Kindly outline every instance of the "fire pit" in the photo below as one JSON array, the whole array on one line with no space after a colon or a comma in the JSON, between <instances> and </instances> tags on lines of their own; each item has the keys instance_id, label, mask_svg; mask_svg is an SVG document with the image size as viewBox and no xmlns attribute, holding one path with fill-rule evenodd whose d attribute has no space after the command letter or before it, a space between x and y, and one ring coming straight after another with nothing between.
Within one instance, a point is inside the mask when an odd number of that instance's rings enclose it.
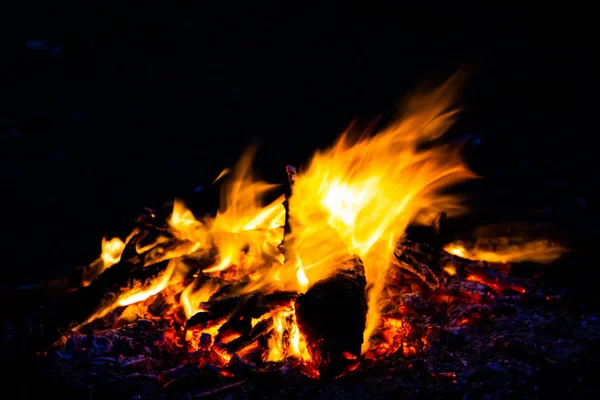
<instances>
[{"instance_id":1,"label":"fire pit","mask_svg":"<svg viewBox=\"0 0 600 400\"><path fill-rule=\"evenodd\" d=\"M329 150L317 153L305 171L287 166L289 183L281 187L253 180L249 152L232 171L226 170L216 179L223 180L221 209L215 214L195 215L178 200L165 218L150 208L138 217L135 228L125 240L114 238L103 241L101 257L59 282L58 295L19 324L6 324L4 353L8 354L23 344L36 352L40 382L67 395L120 398L292 397L297 396L328 397L425 396L496 398L543 395L541 382L597 346L599 325L596 317L576 318L562 307L564 292L556 282L548 282L545 274L567 249L548 240L518 241L500 237L495 243L443 241L444 220L464 211L459 198L444 192L451 185L475 177L464 164L457 146L435 144L452 123L457 76L436 90L411 100L402 118L380 133L351 142L346 134ZM277 190L286 192L270 204L262 204L263 195ZM426 227L417 238L407 230L416 223ZM584 379L580 368L563 382Z\"/></svg>"}]
</instances>

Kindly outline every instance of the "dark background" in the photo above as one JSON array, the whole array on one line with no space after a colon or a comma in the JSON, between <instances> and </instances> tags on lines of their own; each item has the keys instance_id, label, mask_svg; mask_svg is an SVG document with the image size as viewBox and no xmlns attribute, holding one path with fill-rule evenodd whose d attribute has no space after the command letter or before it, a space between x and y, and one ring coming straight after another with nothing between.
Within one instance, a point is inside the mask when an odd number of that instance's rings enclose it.
<instances>
[{"instance_id":1,"label":"dark background","mask_svg":"<svg viewBox=\"0 0 600 400\"><path fill-rule=\"evenodd\" d=\"M74 14L56 11L44 18L61 28L60 39L45 39L49 35L14 40L3 49L6 61L2 64L1 155L0 179L3 199L2 253L8 256L3 264L3 278L11 281L50 275L61 265L73 266L89 262L99 254L101 236L128 233L137 212L145 206L157 207L176 196L188 196L196 186L207 186L222 169L233 164L250 143L261 142L256 170L271 181L284 181L284 164L305 162L316 148L328 146L355 117L361 127L381 115L383 121L391 117L405 93L421 83L440 83L463 65L474 70L464 90L462 118L451 133L458 138L473 135L464 151L471 166L486 178L469 187L474 200L473 215L478 223L523 219L550 222L580 247L590 246L598 232L595 192L600 181L596 166L595 126L593 113L591 12L569 8L489 8L486 12L466 8L430 9L310 10L288 7L220 12L188 6L154 9L139 2L129 9L103 10L89 1Z\"/></svg>"}]
</instances>

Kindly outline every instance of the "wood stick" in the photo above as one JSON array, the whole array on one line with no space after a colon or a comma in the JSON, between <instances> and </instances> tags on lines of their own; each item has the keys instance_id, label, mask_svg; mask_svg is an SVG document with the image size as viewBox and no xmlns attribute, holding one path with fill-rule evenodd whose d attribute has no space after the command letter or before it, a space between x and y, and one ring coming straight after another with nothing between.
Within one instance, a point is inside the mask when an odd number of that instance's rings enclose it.
<instances>
[{"instance_id":1,"label":"wood stick","mask_svg":"<svg viewBox=\"0 0 600 400\"><path fill-rule=\"evenodd\" d=\"M286 165L286 171L288 178L288 184L286 188L285 195L285 199L283 204L285 209L285 216L284 233L283 238L279 246L280 250L285 254L285 242L291 233L291 228L289 220L290 211L289 206L289 200L292 194L292 190L296 175L296 168L291 165Z\"/></svg>"},{"instance_id":2,"label":"wood stick","mask_svg":"<svg viewBox=\"0 0 600 400\"><path fill-rule=\"evenodd\" d=\"M210 398L214 396L237 388L240 387L249 381L247 379L236 382L209 391L203 392L195 396L195 398L200 399L205 399Z\"/></svg>"}]
</instances>

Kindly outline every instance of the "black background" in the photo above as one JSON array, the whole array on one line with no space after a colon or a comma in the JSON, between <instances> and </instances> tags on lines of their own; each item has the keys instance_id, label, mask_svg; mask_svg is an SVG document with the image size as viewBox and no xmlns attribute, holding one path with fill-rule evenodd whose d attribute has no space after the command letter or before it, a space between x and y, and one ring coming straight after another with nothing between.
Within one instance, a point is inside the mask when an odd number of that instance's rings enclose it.
<instances>
[{"instance_id":1,"label":"black background","mask_svg":"<svg viewBox=\"0 0 600 400\"><path fill-rule=\"evenodd\" d=\"M272 181L283 181L285 163L304 163L315 149L328 146L355 117L362 127L380 115L384 121L393 115L406 92L422 83L440 83L463 65L474 71L464 90L462 118L450 135L474 135L465 150L471 166L486 178L469 189L477 193L473 212L479 223L516 219L545 220L568 232L576 243L591 243L598 230L595 192L599 182L596 164L592 33L591 12L572 8L489 8L484 11L465 7L438 9L434 7L356 10L281 6L266 10L253 9L220 11L187 5L151 7L140 2L116 9L85 1L81 7L50 12L40 20L60 29L60 35L41 34L26 39L43 39L42 47L17 38L4 48L7 62L2 65L4 105L1 112L1 181L3 197L2 253L10 255L2 270L7 281L51 274L58 266L84 264L99 255L101 236L128 233L136 213L145 206L156 207L176 196L185 196L198 185L207 186L222 169L234 163L245 148L255 141L261 144L256 163L259 174Z\"/></svg>"}]
</instances>

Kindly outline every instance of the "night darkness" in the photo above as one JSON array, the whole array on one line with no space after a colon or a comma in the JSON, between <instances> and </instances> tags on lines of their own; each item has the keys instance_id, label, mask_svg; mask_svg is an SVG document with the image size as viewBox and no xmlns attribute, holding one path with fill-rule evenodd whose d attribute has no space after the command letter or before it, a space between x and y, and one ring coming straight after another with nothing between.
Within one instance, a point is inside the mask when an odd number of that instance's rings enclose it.
<instances>
[{"instance_id":1,"label":"night darkness","mask_svg":"<svg viewBox=\"0 0 600 400\"><path fill-rule=\"evenodd\" d=\"M474 169L487 179L477 182L474 211L481 222L523 219L546 221L572 232L571 239L580 244L598 232L594 193L600 181L593 160L590 90L591 38L588 23L572 10L504 10L478 14L459 9L433 13L408 9L346 12L324 9L316 13L293 8L218 14L204 10L147 10L140 4L139 9L105 12L90 5L74 20L56 14L66 27L59 39L14 40L8 47L2 73L7 101L2 109L2 182L4 201L2 253L14 255L4 269L4 279L14 281L50 275L58 268L86 264L99 254L101 236L126 235L137 212L146 206L155 208L177 196L191 198L196 186L207 186L222 169L233 164L249 144L261 143L256 162L258 173L271 181L284 181L284 164L305 162L315 149L329 145L355 118L359 127L366 127L374 118L389 119L406 93L421 83L438 84L461 66L473 71L464 91L462 118L450 133L458 138L473 135L464 151Z\"/></svg>"}]
</instances>

